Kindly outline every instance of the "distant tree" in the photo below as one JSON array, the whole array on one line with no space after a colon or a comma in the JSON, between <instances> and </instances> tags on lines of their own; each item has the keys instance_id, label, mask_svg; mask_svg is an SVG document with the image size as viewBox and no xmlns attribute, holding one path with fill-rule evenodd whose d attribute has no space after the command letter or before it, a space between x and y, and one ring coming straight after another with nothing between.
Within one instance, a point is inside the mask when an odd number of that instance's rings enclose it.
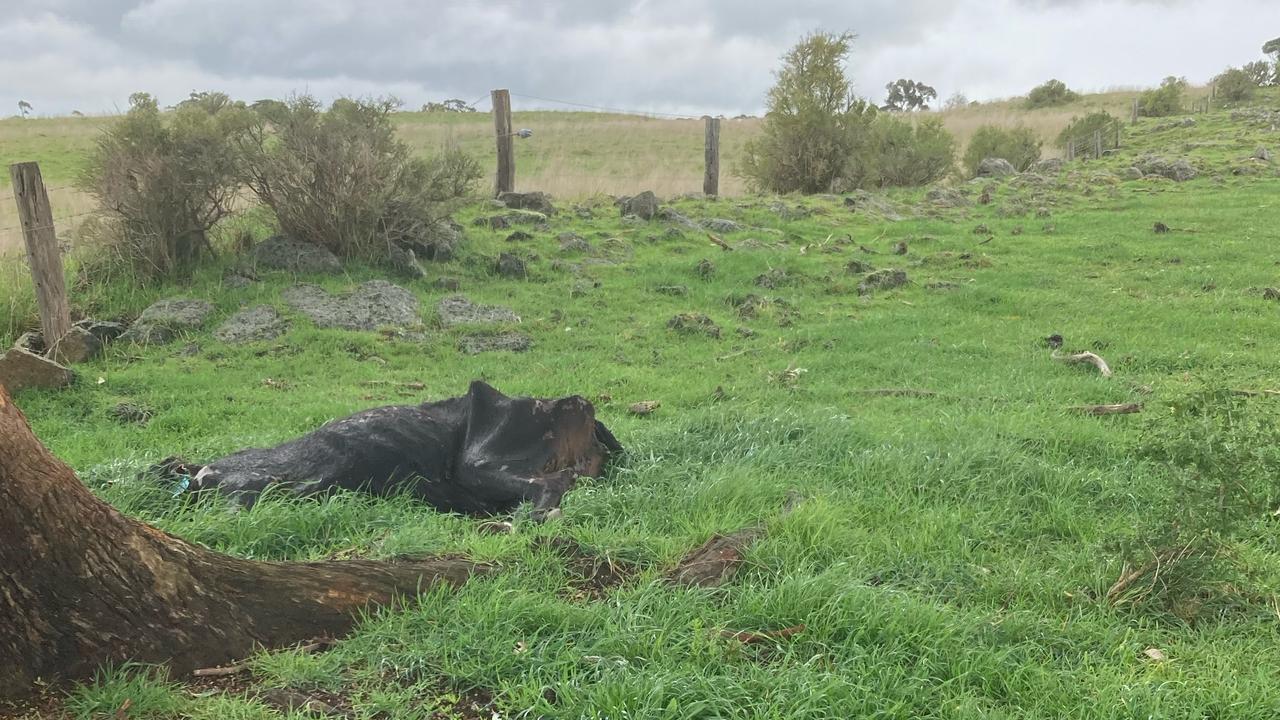
<instances>
[{"instance_id":1,"label":"distant tree","mask_svg":"<svg viewBox=\"0 0 1280 720\"><path fill-rule=\"evenodd\" d=\"M24 100L18 100L18 106L21 116L25 118L33 109L30 103L29 103Z\"/></svg>"},{"instance_id":2,"label":"distant tree","mask_svg":"<svg viewBox=\"0 0 1280 720\"><path fill-rule=\"evenodd\" d=\"M1243 65L1241 69L1257 87L1263 87L1272 85L1277 82L1276 71L1276 67L1271 63L1265 60L1258 60Z\"/></svg>"},{"instance_id":3,"label":"distant tree","mask_svg":"<svg viewBox=\"0 0 1280 720\"><path fill-rule=\"evenodd\" d=\"M968 144L962 162L970 176L976 175L978 167L983 160L989 158L1001 158L1008 161L1020 172L1027 170L1041 155L1042 141L1031 128L1022 126L1011 128L1006 128L990 125L984 125L975 132Z\"/></svg>"},{"instance_id":4,"label":"distant tree","mask_svg":"<svg viewBox=\"0 0 1280 720\"><path fill-rule=\"evenodd\" d=\"M1140 115L1151 117L1162 117L1176 114L1182 111L1182 97L1188 84L1185 78L1170 76L1164 79L1159 88L1145 91L1139 96L1139 111Z\"/></svg>"},{"instance_id":5,"label":"distant tree","mask_svg":"<svg viewBox=\"0 0 1280 720\"><path fill-rule=\"evenodd\" d=\"M1051 79L1031 90L1027 97L1026 105L1027 109L1034 109L1057 106L1069 103L1079 99L1079 94L1069 89L1064 82L1055 79Z\"/></svg>"},{"instance_id":6,"label":"distant tree","mask_svg":"<svg viewBox=\"0 0 1280 720\"><path fill-rule=\"evenodd\" d=\"M855 160L865 150L876 108L856 96L845 72L845 62L855 37L852 33L837 34L817 32L806 36L783 56L783 64L766 99L766 114L761 135L747 143L740 171L757 189L781 193L797 191L809 193L829 191L838 180L856 187L865 181L865 170Z\"/></svg>"},{"instance_id":7,"label":"distant tree","mask_svg":"<svg viewBox=\"0 0 1280 720\"><path fill-rule=\"evenodd\" d=\"M1229 102L1239 102L1249 99L1254 93L1257 87L1257 83L1243 69L1231 67L1214 77L1215 88L1217 96Z\"/></svg>"},{"instance_id":8,"label":"distant tree","mask_svg":"<svg viewBox=\"0 0 1280 720\"><path fill-rule=\"evenodd\" d=\"M922 83L905 78L888 83L885 87L888 93L885 103L880 109L899 112L904 111L929 110L928 102L938 96L935 89Z\"/></svg>"},{"instance_id":9,"label":"distant tree","mask_svg":"<svg viewBox=\"0 0 1280 720\"><path fill-rule=\"evenodd\" d=\"M84 117L84 114L80 111L76 110L72 110L71 115L75 117Z\"/></svg>"},{"instance_id":10,"label":"distant tree","mask_svg":"<svg viewBox=\"0 0 1280 720\"><path fill-rule=\"evenodd\" d=\"M476 112L476 108L472 106L465 101L456 99L448 99L441 102L428 102L422 106L422 112L432 113L433 112Z\"/></svg>"},{"instance_id":11,"label":"distant tree","mask_svg":"<svg viewBox=\"0 0 1280 720\"><path fill-rule=\"evenodd\" d=\"M969 101L963 93L957 92L948 97L944 104L944 109L949 110L954 110L963 108L969 105Z\"/></svg>"},{"instance_id":12,"label":"distant tree","mask_svg":"<svg viewBox=\"0 0 1280 720\"><path fill-rule=\"evenodd\" d=\"M1280 63L1280 37L1276 37L1266 42L1262 47L1262 51L1264 54L1272 56L1273 60Z\"/></svg>"}]
</instances>

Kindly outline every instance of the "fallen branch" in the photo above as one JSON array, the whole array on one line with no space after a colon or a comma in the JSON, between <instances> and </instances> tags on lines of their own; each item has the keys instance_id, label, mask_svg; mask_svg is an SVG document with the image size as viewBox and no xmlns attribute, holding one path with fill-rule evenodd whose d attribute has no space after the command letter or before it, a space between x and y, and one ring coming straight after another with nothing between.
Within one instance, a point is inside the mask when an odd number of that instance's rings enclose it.
<instances>
[{"instance_id":1,"label":"fallen branch","mask_svg":"<svg viewBox=\"0 0 1280 720\"><path fill-rule=\"evenodd\" d=\"M247 663L237 664L219 667L200 668L192 671L192 676L197 677L220 677L232 675L247 671L249 667Z\"/></svg>"},{"instance_id":2,"label":"fallen branch","mask_svg":"<svg viewBox=\"0 0 1280 720\"><path fill-rule=\"evenodd\" d=\"M787 638L803 632L807 627L803 624L770 631L733 631L725 630L721 631L722 637L735 640L744 644L750 644Z\"/></svg>"},{"instance_id":3,"label":"fallen branch","mask_svg":"<svg viewBox=\"0 0 1280 720\"><path fill-rule=\"evenodd\" d=\"M1125 593L1139 580L1148 575L1152 575L1152 586L1157 581L1163 568L1177 563L1193 555L1195 551L1195 543L1193 540L1184 546L1167 548L1156 553L1151 561L1135 569L1128 569L1127 563L1121 575L1108 591L1106 595L1107 602L1112 605L1120 604Z\"/></svg>"},{"instance_id":4,"label":"fallen branch","mask_svg":"<svg viewBox=\"0 0 1280 720\"><path fill-rule=\"evenodd\" d=\"M929 397L934 397L939 394L934 391L910 388L870 388L855 391L860 394L878 397L914 397L918 398Z\"/></svg>"},{"instance_id":5,"label":"fallen branch","mask_svg":"<svg viewBox=\"0 0 1280 720\"><path fill-rule=\"evenodd\" d=\"M667 579L675 584L693 587L717 587L731 578L737 571L744 559L746 550L766 533L763 523L724 535L715 533L705 544L685 555ZM803 496L790 491L778 518L785 517L803 501Z\"/></svg>"},{"instance_id":6,"label":"fallen branch","mask_svg":"<svg viewBox=\"0 0 1280 720\"><path fill-rule=\"evenodd\" d=\"M731 251L734 249L720 238L713 234L708 232L707 235L711 242L725 251Z\"/></svg>"},{"instance_id":7,"label":"fallen branch","mask_svg":"<svg viewBox=\"0 0 1280 720\"><path fill-rule=\"evenodd\" d=\"M1231 391L1232 394L1245 397L1275 397L1280 396L1280 390L1268 390L1270 389L1258 390L1236 389Z\"/></svg>"},{"instance_id":8,"label":"fallen branch","mask_svg":"<svg viewBox=\"0 0 1280 720\"><path fill-rule=\"evenodd\" d=\"M1094 405L1072 406L1070 409L1077 412L1097 416L1140 413L1143 408L1142 403L1124 403L1120 404L1108 404Z\"/></svg>"},{"instance_id":9,"label":"fallen branch","mask_svg":"<svg viewBox=\"0 0 1280 720\"><path fill-rule=\"evenodd\" d=\"M1056 349L1051 354L1051 359L1070 364L1080 364L1085 363L1090 364L1097 368L1103 377L1111 377L1113 373L1105 360L1099 356L1091 352L1083 352L1067 355L1060 354Z\"/></svg>"}]
</instances>

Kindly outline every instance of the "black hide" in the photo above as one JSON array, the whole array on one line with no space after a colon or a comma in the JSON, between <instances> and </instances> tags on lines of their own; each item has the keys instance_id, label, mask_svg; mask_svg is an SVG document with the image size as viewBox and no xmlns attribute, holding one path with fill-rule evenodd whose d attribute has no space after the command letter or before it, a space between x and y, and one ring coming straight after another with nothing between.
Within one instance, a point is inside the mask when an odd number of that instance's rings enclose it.
<instances>
[{"instance_id":1,"label":"black hide","mask_svg":"<svg viewBox=\"0 0 1280 720\"><path fill-rule=\"evenodd\" d=\"M623 449L606 427L594 419L594 407L580 395L556 399L510 398L481 381L474 381L465 396L413 406L389 406L364 411L330 423L306 435L273 448L244 450L210 463L196 474L192 489L216 489L248 507L270 485L302 496L338 489L361 490L380 495L408 492L442 511L480 514L507 513L524 501L533 501L537 518L556 508L579 476L597 476L610 455Z\"/></svg>"}]
</instances>

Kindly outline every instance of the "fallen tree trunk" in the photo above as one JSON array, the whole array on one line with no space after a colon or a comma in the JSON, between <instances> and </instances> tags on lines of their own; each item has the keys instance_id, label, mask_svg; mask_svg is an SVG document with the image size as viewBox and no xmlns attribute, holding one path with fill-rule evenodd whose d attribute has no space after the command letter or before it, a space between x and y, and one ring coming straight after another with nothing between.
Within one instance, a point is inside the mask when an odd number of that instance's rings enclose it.
<instances>
[{"instance_id":1,"label":"fallen tree trunk","mask_svg":"<svg viewBox=\"0 0 1280 720\"><path fill-rule=\"evenodd\" d=\"M179 674L246 656L260 647L279 647L322 635L336 636L349 630L360 610L386 605L440 583L456 585L490 568L463 559L435 558L399 562L349 561L313 563L257 562L230 557L201 548L124 515L98 499L34 437L25 418L0 385L0 700L19 699L31 693L36 679L48 681L88 678L103 663L129 661L167 664Z\"/></svg>"}]
</instances>

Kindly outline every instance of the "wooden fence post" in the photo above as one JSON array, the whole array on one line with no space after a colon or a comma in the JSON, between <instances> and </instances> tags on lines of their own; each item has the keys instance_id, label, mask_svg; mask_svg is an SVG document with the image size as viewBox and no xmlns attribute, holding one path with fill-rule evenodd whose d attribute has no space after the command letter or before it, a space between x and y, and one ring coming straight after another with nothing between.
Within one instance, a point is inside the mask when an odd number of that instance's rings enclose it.
<instances>
[{"instance_id":1,"label":"wooden fence post","mask_svg":"<svg viewBox=\"0 0 1280 720\"><path fill-rule=\"evenodd\" d=\"M1094 159L1101 159L1103 155L1103 142L1101 129L1095 130L1094 137Z\"/></svg>"},{"instance_id":2,"label":"wooden fence post","mask_svg":"<svg viewBox=\"0 0 1280 720\"><path fill-rule=\"evenodd\" d=\"M1066 152L1068 161L1073 161L1075 158L1075 143L1074 139L1069 139L1067 145Z\"/></svg>"},{"instance_id":3,"label":"wooden fence post","mask_svg":"<svg viewBox=\"0 0 1280 720\"><path fill-rule=\"evenodd\" d=\"M718 196L720 164L719 146L720 128L720 122L719 118L704 115L705 127L705 168L703 192L707 196Z\"/></svg>"},{"instance_id":4,"label":"wooden fence post","mask_svg":"<svg viewBox=\"0 0 1280 720\"><path fill-rule=\"evenodd\" d=\"M10 165L11 180L38 304L45 347L52 350L69 332L71 325L65 287L64 272L50 205L39 167L35 161Z\"/></svg>"},{"instance_id":5,"label":"wooden fence post","mask_svg":"<svg viewBox=\"0 0 1280 720\"><path fill-rule=\"evenodd\" d=\"M1121 143L1122 123L1117 120L1115 124L1115 142L1114 146L1117 150L1121 147Z\"/></svg>"},{"instance_id":6,"label":"wooden fence post","mask_svg":"<svg viewBox=\"0 0 1280 720\"><path fill-rule=\"evenodd\" d=\"M514 142L511 115L510 95L508 89L497 89L490 92L495 129L497 153L497 164L495 188L496 195L506 192L513 192L515 187Z\"/></svg>"},{"instance_id":7,"label":"wooden fence post","mask_svg":"<svg viewBox=\"0 0 1280 720\"><path fill-rule=\"evenodd\" d=\"M1132 107L1131 120L1131 124L1135 124L1138 122L1139 112L1139 100L1136 96L1133 101Z\"/></svg>"}]
</instances>

